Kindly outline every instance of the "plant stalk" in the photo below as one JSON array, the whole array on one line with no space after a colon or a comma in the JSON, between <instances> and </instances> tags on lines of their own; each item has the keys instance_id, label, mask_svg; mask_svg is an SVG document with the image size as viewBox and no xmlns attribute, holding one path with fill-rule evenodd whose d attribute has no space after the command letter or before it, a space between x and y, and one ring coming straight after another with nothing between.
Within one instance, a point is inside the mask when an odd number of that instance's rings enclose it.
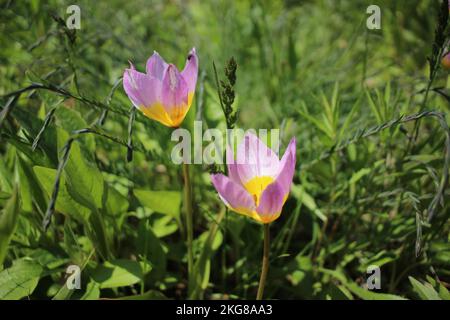
<instances>
[{"instance_id":1,"label":"plant stalk","mask_svg":"<svg viewBox=\"0 0 450 320\"><path fill-rule=\"evenodd\" d=\"M262 300L267 276L269 267L269 257L270 243L270 239L269 224L267 223L268 224L264 224L264 247L262 263L262 268L259 285L257 295L257 300Z\"/></svg>"},{"instance_id":2,"label":"plant stalk","mask_svg":"<svg viewBox=\"0 0 450 320\"><path fill-rule=\"evenodd\" d=\"M188 263L188 283L192 283L192 275L194 263L193 262L193 221L192 198L192 192L189 172L189 168L188 164L184 163L183 164L184 188L184 197L185 213L186 225L187 241Z\"/></svg>"}]
</instances>

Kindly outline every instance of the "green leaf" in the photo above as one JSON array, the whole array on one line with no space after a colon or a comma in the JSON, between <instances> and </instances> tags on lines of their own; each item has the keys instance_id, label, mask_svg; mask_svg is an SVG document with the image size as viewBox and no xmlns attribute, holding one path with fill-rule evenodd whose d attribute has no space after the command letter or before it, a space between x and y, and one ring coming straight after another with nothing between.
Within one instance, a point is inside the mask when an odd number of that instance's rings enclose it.
<instances>
[{"instance_id":1,"label":"green leaf","mask_svg":"<svg viewBox=\"0 0 450 320\"><path fill-rule=\"evenodd\" d=\"M432 285L426 282L423 284L414 278L410 276L409 275L409 280L413 287L413 290L418 294L421 299L426 300L442 300L442 299L433 287Z\"/></svg>"},{"instance_id":2,"label":"green leaf","mask_svg":"<svg viewBox=\"0 0 450 320\"><path fill-rule=\"evenodd\" d=\"M107 186L107 193L108 191L106 203L104 205L109 214L117 218L119 218L123 213L127 212L129 205L129 203L126 197L125 197L114 188L110 186Z\"/></svg>"},{"instance_id":3,"label":"green leaf","mask_svg":"<svg viewBox=\"0 0 450 320\"><path fill-rule=\"evenodd\" d=\"M100 288L99 284L93 281L90 281L87 286L86 291L80 299L81 300L98 300L100 296Z\"/></svg>"},{"instance_id":4,"label":"green leaf","mask_svg":"<svg viewBox=\"0 0 450 320\"><path fill-rule=\"evenodd\" d=\"M373 100L371 95L369 91L366 90L366 96L369 103L369 105L373 114L375 115L378 124L384 123L383 122L383 117L378 107Z\"/></svg>"},{"instance_id":5,"label":"green leaf","mask_svg":"<svg viewBox=\"0 0 450 320\"><path fill-rule=\"evenodd\" d=\"M19 155L18 154L16 163L18 170L19 176L22 205L22 210L28 212L32 212L34 209L32 205L34 202L42 212L45 212L47 204L46 203L46 199L43 191L39 184L39 182L33 170L33 163L27 159ZM28 199L25 202L24 198Z\"/></svg>"},{"instance_id":6,"label":"green leaf","mask_svg":"<svg viewBox=\"0 0 450 320\"><path fill-rule=\"evenodd\" d=\"M13 193L11 197L8 201L3 211L0 216L0 271L2 268L4 259L5 259L10 241L16 227L17 222L20 211L20 207L18 191L17 186L15 186Z\"/></svg>"},{"instance_id":7,"label":"green leaf","mask_svg":"<svg viewBox=\"0 0 450 320\"><path fill-rule=\"evenodd\" d=\"M367 290L361 287L355 283L351 281L347 280L347 279L343 273L337 270L333 270L322 268L318 270L324 273L330 275L338 280L349 290L354 294L360 298L366 300L405 300L405 298L395 295L375 292Z\"/></svg>"},{"instance_id":8,"label":"green leaf","mask_svg":"<svg viewBox=\"0 0 450 320\"><path fill-rule=\"evenodd\" d=\"M60 187L56 204L56 210L67 215L72 217L80 222L85 223L88 221L90 214L90 210L84 206L72 199L67 190L66 185L66 180L63 174L60 181ZM54 169L36 166L33 169L39 181L46 193L49 198L51 197L53 190L54 182L56 177L57 171Z\"/></svg>"},{"instance_id":9,"label":"green leaf","mask_svg":"<svg viewBox=\"0 0 450 320\"><path fill-rule=\"evenodd\" d=\"M34 260L29 259L25 259L15 260L12 266L0 272L0 300L17 300L32 294L38 283L43 270L42 266Z\"/></svg>"},{"instance_id":10,"label":"green leaf","mask_svg":"<svg viewBox=\"0 0 450 320\"><path fill-rule=\"evenodd\" d=\"M39 150L40 148L47 157L43 157L40 152L34 152L26 145L22 143L16 143L11 140L8 141L12 144L36 164L43 166L49 162L52 164L56 165L58 161L57 158L56 132L54 126L49 126L44 132L39 143ZM18 120L20 124L28 133L32 137L36 137L41 129L44 123L41 119L37 118L34 112L18 108L13 111L14 117Z\"/></svg>"},{"instance_id":11,"label":"green leaf","mask_svg":"<svg viewBox=\"0 0 450 320\"><path fill-rule=\"evenodd\" d=\"M212 222L209 232L205 233L197 240L203 244L200 256L195 263L192 274L195 275L190 279L189 288L190 288L189 297L195 299L202 298L204 290L206 289L209 283L211 266L211 260L214 254L221 244L223 240L223 236L218 227L224 216L225 211L222 211L216 221Z\"/></svg>"},{"instance_id":12,"label":"green leaf","mask_svg":"<svg viewBox=\"0 0 450 320\"><path fill-rule=\"evenodd\" d=\"M111 262L107 261L102 265L98 266L94 271L92 275L92 279L100 285L100 288L113 288L125 286L129 286L142 281L143 277L141 266L137 261L125 260L116 260Z\"/></svg>"},{"instance_id":13,"label":"green leaf","mask_svg":"<svg viewBox=\"0 0 450 320\"><path fill-rule=\"evenodd\" d=\"M166 254L160 241L153 231L149 224L149 220L141 220L139 224L138 231L138 235L136 239L136 247L139 254L144 258L144 263L148 260L151 264L152 269L151 271L151 275L156 278L160 278L164 276L166 271L166 266L167 262L166 258Z\"/></svg>"},{"instance_id":14,"label":"green leaf","mask_svg":"<svg viewBox=\"0 0 450 320\"><path fill-rule=\"evenodd\" d=\"M327 221L327 218L318 207L312 196L307 193L303 187L304 186L295 185L293 184L291 188L292 193L294 197L298 199L299 202L303 204L316 215L319 219L323 221Z\"/></svg>"},{"instance_id":15,"label":"green leaf","mask_svg":"<svg viewBox=\"0 0 450 320\"><path fill-rule=\"evenodd\" d=\"M66 300L70 299L71 295L73 294L74 290L68 288L65 282L60 288L59 290L52 299L53 300ZM85 268L90 260L95 251L93 249L91 252L86 258L84 262L80 267L81 271L82 272Z\"/></svg>"},{"instance_id":16,"label":"green leaf","mask_svg":"<svg viewBox=\"0 0 450 320\"><path fill-rule=\"evenodd\" d=\"M346 283L345 285L352 293L365 300L405 300L405 298L396 295L381 293L370 291L363 288L359 286L355 283L351 282L352 283Z\"/></svg>"},{"instance_id":17,"label":"green leaf","mask_svg":"<svg viewBox=\"0 0 450 320\"><path fill-rule=\"evenodd\" d=\"M445 286L441 283L439 283L439 296L444 300L450 300L450 293Z\"/></svg>"},{"instance_id":18,"label":"green leaf","mask_svg":"<svg viewBox=\"0 0 450 320\"><path fill-rule=\"evenodd\" d=\"M78 112L73 109L70 109L62 105L56 109L54 114L58 125L62 127L66 132L71 132L88 127L88 125ZM89 134L84 134L81 138L90 153L95 151L95 141L94 136Z\"/></svg>"},{"instance_id":19,"label":"green leaf","mask_svg":"<svg viewBox=\"0 0 450 320\"><path fill-rule=\"evenodd\" d=\"M181 196L180 192L176 191L161 191L139 190L135 190L134 193L137 198L142 205L157 212L166 214L170 215L176 219L180 219L180 212Z\"/></svg>"},{"instance_id":20,"label":"green leaf","mask_svg":"<svg viewBox=\"0 0 450 320\"><path fill-rule=\"evenodd\" d=\"M95 208L88 208L72 198L72 194L69 193L65 175L61 175L60 179L60 187L56 203L56 210L69 216L80 222L85 226L87 234L98 250L98 251L105 259L109 254L109 245L108 236L105 231L104 222L100 212ZM56 170L42 167L33 167L34 171L39 181L49 197L51 197L53 191L54 181L56 177Z\"/></svg>"},{"instance_id":21,"label":"green leaf","mask_svg":"<svg viewBox=\"0 0 450 320\"><path fill-rule=\"evenodd\" d=\"M97 209L102 207L102 201L104 184L102 175L98 168L87 163L82 155L78 142L74 141L71 146L69 158L64 168L64 172L66 177L66 185L68 193L78 202L94 211ZM67 133L59 128L57 137L58 139L58 149L61 150L66 143L69 137Z\"/></svg>"}]
</instances>

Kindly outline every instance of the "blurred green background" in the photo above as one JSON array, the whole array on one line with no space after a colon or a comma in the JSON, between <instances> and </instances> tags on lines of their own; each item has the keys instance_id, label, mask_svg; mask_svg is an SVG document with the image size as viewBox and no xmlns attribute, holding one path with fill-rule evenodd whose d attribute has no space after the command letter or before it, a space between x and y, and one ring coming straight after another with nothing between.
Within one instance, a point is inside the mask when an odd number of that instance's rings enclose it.
<instances>
[{"instance_id":1,"label":"blurred green background","mask_svg":"<svg viewBox=\"0 0 450 320\"><path fill-rule=\"evenodd\" d=\"M182 181L180 167L170 162L171 130L137 113L130 136L129 128L130 103L119 80L131 60L141 72L153 50L182 69L189 49L196 47L200 63L199 78L192 108L183 125L190 129L194 120L203 120L204 127L226 129L214 79L213 60L223 80L223 68L232 56L238 63L235 110L239 110L239 128L281 128L283 152L292 135L297 137L297 167L292 191L280 218L272 224L271 263L265 297L273 299L447 299L450 280L449 209L445 152L449 150L447 122L441 113L422 113L401 124L398 117L428 110L445 113L449 110L448 71L439 69L431 82L429 62L438 22L439 1L358 1L320 0L290 1L34 1L1 1L0 6L0 208L0 299L114 299L255 298L262 250L262 226L225 209L210 182L207 166L193 165L196 272L198 277L188 292L183 208L181 199ZM41 227L69 137L75 138L60 179L59 194L49 229L45 233ZM81 290L66 289L66 267L71 264L82 266ZM81 8L81 29L75 31L65 28L66 8L75 3ZM381 290L366 290L367 266L376 264L381 270ZM367 7L373 3L381 8L381 30L366 29ZM135 147L131 163L126 160L129 137ZM75 130L90 128L98 134L74 134ZM12 93L27 88L20 96Z\"/></svg>"}]
</instances>

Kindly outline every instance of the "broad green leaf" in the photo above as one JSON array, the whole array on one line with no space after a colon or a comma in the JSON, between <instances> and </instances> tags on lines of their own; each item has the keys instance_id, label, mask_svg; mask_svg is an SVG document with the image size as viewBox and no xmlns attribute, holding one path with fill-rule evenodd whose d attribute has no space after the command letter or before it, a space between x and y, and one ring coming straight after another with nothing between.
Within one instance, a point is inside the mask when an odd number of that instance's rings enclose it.
<instances>
[{"instance_id":1,"label":"broad green leaf","mask_svg":"<svg viewBox=\"0 0 450 320\"><path fill-rule=\"evenodd\" d=\"M179 227L178 226L177 222L170 216L166 215L167 216L161 216L156 219L152 222L152 228L155 234L158 238L161 238L169 235L172 234L177 231Z\"/></svg>"},{"instance_id":2,"label":"broad green leaf","mask_svg":"<svg viewBox=\"0 0 450 320\"><path fill-rule=\"evenodd\" d=\"M177 219L180 217L180 213L181 195L179 191L161 191L139 190L135 190L134 193L136 197L137 197L141 204L157 212L167 214Z\"/></svg>"},{"instance_id":3,"label":"broad green leaf","mask_svg":"<svg viewBox=\"0 0 450 320\"><path fill-rule=\"evenodd\" d=\"M129 206L129 203L126 197L125 197L121 194L114 188L108 185L107 190L108 194L107 195L107 199L105 205L108 212L110 214L113 216L118 217L123 213L126 212Z\"/></svg>"},{"instance_id":4,"label":"broad green leaf","mask_svg":"<svg viewBox=\"0 0 450 320\"><path fill-rule=\"evenodd\" d=\"M450 293L446 287L441 283L439 283L439 296L444 300L450 300Z\"/></svg>"},{"instance_id":5,"label":"broad green leaf","mask_svg":"<svg viewBox=\"0 0 450 320\"><path fill-rule=\"evenodd\" d=\"M45 212L46 208L46 202L45 191L40 187L39 182L33 170L33 166L31 161L18 155L17 160L17 165L19 176L22 205L22 211L32 212L34 209L32 205L34 201L42 212ZM25 202L24 198L28 199Z\"/></svg>"},{"instance_id":6,"label":"broad green leaf","mask_svg":"<svg viewBox=\"0 0 450 320\"><path fill-rule=\"evenodd\" d=\"M48 160L52 164L56 166L58 162L57 154L56 133L55 127L49 126L44 132L39 143L39 149L42 150L46 157L44 157L38 152L34 152L27 146L22 143L12 143L36 164L42 166L47 165ZM34 112L22 109L14 109L13 114L20 124L29 134L33 138L37 136L44 123L41 119L37 118Z\"/></svg>"},{"instance_id":7,"label":"broad green leaf","mask_svg":"<svg viewBox=\"0 0 450 320\"><path fill-rule=\"evenodd\" d=\"M74 232L71 226L71 219L66 219L64 223L64 232L63 247L68 254L72 262L80 266L86 258L85 253L80 246L78 242Z\"/></svg>"},{"instance_id":8,"label":"broad green leaf","mask_svg":"<svg viewBox=\"0 0 450 320\"><path fill-rule=\"evenodd\" d=\"M100 288L99 284L93 281L90 281L87 286L86 291L80 299L81 300L98 300L100 297Z\"/></svg>"},{"instance_id":9,"label":"broad green leaf","mask_svg":"<svg viewBox=\"0 0 450 320\"><path fill-rule=\"evenodd\" d=\"M67 191L66 176L61 174L60 187L56 203L56 210L69 216L82 223L85 227L86 233L97 248L99 253L105 258L107 258L109 254L109 238L105 231L104 222L100 212L95 208L88 208L73 199L71 194ZM54 169L39 167L33 167L34 171L38 179L50 198L53 191L55 178L57 173Z\"/></svg>"},{"instance_id":10,"label":"broad green leaf","mask_svg":"<svg viewBox=\"0 0 450 320\"><path fill-rule=\"evenodd\" d=\"M125 260L116 260L111 262L107 261L102 265L98 266L94 271L92 275L92 279L100 285L100 288L113 288L132 285L142 281L143 277L141 266L137 261Z\"/></svg>"},{"instance_id":11,"label":"broad green leaf","mask_svg":"<svg viewBox=\"0 0 450 320\"><path fill-rule=\"evenodd\" d=\"M12 172L6 166L6 162L4 161L0 161L0 188L1 188L3 192L10 193L12 192L13 186L12 181L11 183L12 177Z\"/></svg>"},{"instance_id":12,"label":"broad green leaf","mask_svg":"<svg viewBox=\"0 0 450 320\"><path fill-rule=\"evenodd\" d=\"M63 266L69 262L69 260L65 257L58 256L44 249L40 248L36 249L35 249L30 253L29 257L36 261L38 263L42 266L45 266L46 269L51 270L58 271L55 269L57 269Z\"/></svg>"},{"instance_id":13,"label":"broad green leaf","mask_svg":"<svg viewBox=\"0 0 450 320\"><path fill-rule=\"evenodd\" d=\"M96 166L87 163L82 154L78 142L74 141L71 146L69 158L64 169L67 191L75 200L84 206L89 208L93 211L102 207L102 201L104 184L102 175ZM67 133L59 128L57 137L59 150L62 150L66 143L69 137Z\"/></svg>"},{"instance_id":14,"label":"broad green leaf","mask_svg":"<svg viewBox=\"0 0 450 320\"><path fill-rule=\"evenodd\" d=\"M56 294L52 299L53 300L66 300L70 299L70 298L74 292L74 290L68 288L66 284L67 283L64 283ZM86 258L84 262L81 266L80 268L82 273L83 271L90 260L95 251L93 249L91 252Z\"/></svg>"},{"instance_id":15,"label":"broad green leaf","mask_svg":"<svg viewBox=\"0 0 450 320\"><path fill-rule=\"evenodd\" d=\"M3 211L0 216L0 271L2 268L4 259L5 259L10 241L16 227L16 225L20 211L20 205L18 191L17 186L16 186L11 197L8 201Z\"/></svg>"},{"instance_id":16,"label":"broad green leaf","mask_svg":"<svg viewBox=\"0 0 450 320\"><path fill-rule=\"evenodd\" d=\"M418 294L421 299L426 300L442 300L442 299L433 287L432 285L426 282L423 284L414 278L410 276L409 275L409 280L413 287L414 291Z\"/></svg>"},{"instance_id":17,"label":"broad green leaf","mask_svg":"<svg viewBox=\"0 0 450 320\"><path fill-rule=\"evenodd\" d=\"M66 180L63 174L60 181L60 187L56 203L56 210L67 215L72 217L80 222L85 223L88 219L90 214L90 210L72 199L67 190L66 185ZM56 178L57 171L54 169L36 166L33 169L39 181L46 193L49 198L51 197L53 190L54 183Z\"/></svg>"},{"instance_id":18,"label":"broad green leaf","mask_svg":"<svg viewBox=\"0 0 450 320\"><path fill-rule=\"evenodd\" d=\"M43 272L43 268L40 264L33 260L24 258L26 259L15 260L12 266L0 272L0 300L16 300L31 295L36 287Z\"/></svg>"},{"instance_id":19,"label":"broad green leaf","mask_svg":"<svg viewBox=\"0 0 450 320\"><path fill-rule=\"evenodd\" d=\"M128 199L119 192L112 186L105 182L104 190L103 205L104 210L101 212L105 212L108 216L107 226L114 229L116 231L121 230L123 225L126 220L129 204Z\"/></svg>"},{"instance_id":20,"label":"broad green leaf","mask_svg":"<svg viewBox=\"0 0 450 320\"><path fill-rule=\"evenodd\" d=\"M138 231L138 235L136 239L136 247L137 251L144 261L149 261L152 267L151 274L154 278L160 278L164 276L166 271L166 254L161 243L159 239L155 234L150 226L148 220L141 220L139 224Z\"/></svg>"},{"instance_id":21,"label":"broad green leaf","mask_svg":"<svg viewBox=\"0 0 450 320\"><path fill-rule=\"evenodd\" d=\"M78 112L73 109L70 109L62 105L56 109L54 114L56 119L56 123L60 126L67 132L71 132L88 127L88 125ZM94 136L89 134L84 134L81 138L90 153L95 151L95 141Z\"/></svg>"},{"instance_id":22,"label":"broad green leaf","mask_svg":"<svg viewBox=\"0 0 450 320\"><path fill-rule=\"evenodd\" d=\"M16 157L16 168L20 187L19 189L21 202L21 206L23 211L30 212L33 210L32 197L32 187L30 186L30 182L28 178L28 174L26 173L30 173L24 170L31 171L28 166L22 164L19 156Z\"/></svg>"}]
</instances>

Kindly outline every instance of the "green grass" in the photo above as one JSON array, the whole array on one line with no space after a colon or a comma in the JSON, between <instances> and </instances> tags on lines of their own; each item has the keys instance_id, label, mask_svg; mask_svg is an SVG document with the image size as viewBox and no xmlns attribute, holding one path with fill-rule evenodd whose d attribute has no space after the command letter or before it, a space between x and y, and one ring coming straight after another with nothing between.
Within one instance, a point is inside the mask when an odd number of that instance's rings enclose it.
<instances>
[{"instance_id":1,"label":"green grass","mask_svg":"<svg viewBox=\"0 0 450 320\"><path fill-rule=\"evenodd\" d=\"M238 64L233 109L238 111L237 128L280 128L282 137L282 153L292 135L297 137L297 165L293 189L280 218L271 225L271 261L264 297L272 299L449 299L450 265L448 186L450 142L447 114L449 110L450 92L448 73L437 64L430 80L429 60L433 55L439 8L437 1L377 1L381 9L381 30L368 30L365 26L369 1L218 1L99 1L94 7L90 1L77 1L81 9L81 29L73 33L51 16L67 19L66 9L70 1L36 1L26 2L4 1L0 6L0 265L0 299L93 299L102 298L169 299L200 298L255 299L257 290L263 246L261 226L240 215L226 211L211 184L208 165L191 165L194 201L194 276L188 293L186 231L182 201L183 184L181 168L170 161L171 130L134 112L119 80L130 59L141 71L154 49L181 68L188 51L195 46L200 60L199 78L193 105L182 126L192 129L194 119L203 120L205 127L227 129L218 95L212 62L223 80L225 65L232 56ZM64 286L66 267L72 263L81 267L82 289L70 291ZM365 288L368 265L381 266L381 289L370 291ZM43 228L43 221L49 222L46 232ZM448 25L444 37L448 40Z\"/></svg>"}]
</instances>

